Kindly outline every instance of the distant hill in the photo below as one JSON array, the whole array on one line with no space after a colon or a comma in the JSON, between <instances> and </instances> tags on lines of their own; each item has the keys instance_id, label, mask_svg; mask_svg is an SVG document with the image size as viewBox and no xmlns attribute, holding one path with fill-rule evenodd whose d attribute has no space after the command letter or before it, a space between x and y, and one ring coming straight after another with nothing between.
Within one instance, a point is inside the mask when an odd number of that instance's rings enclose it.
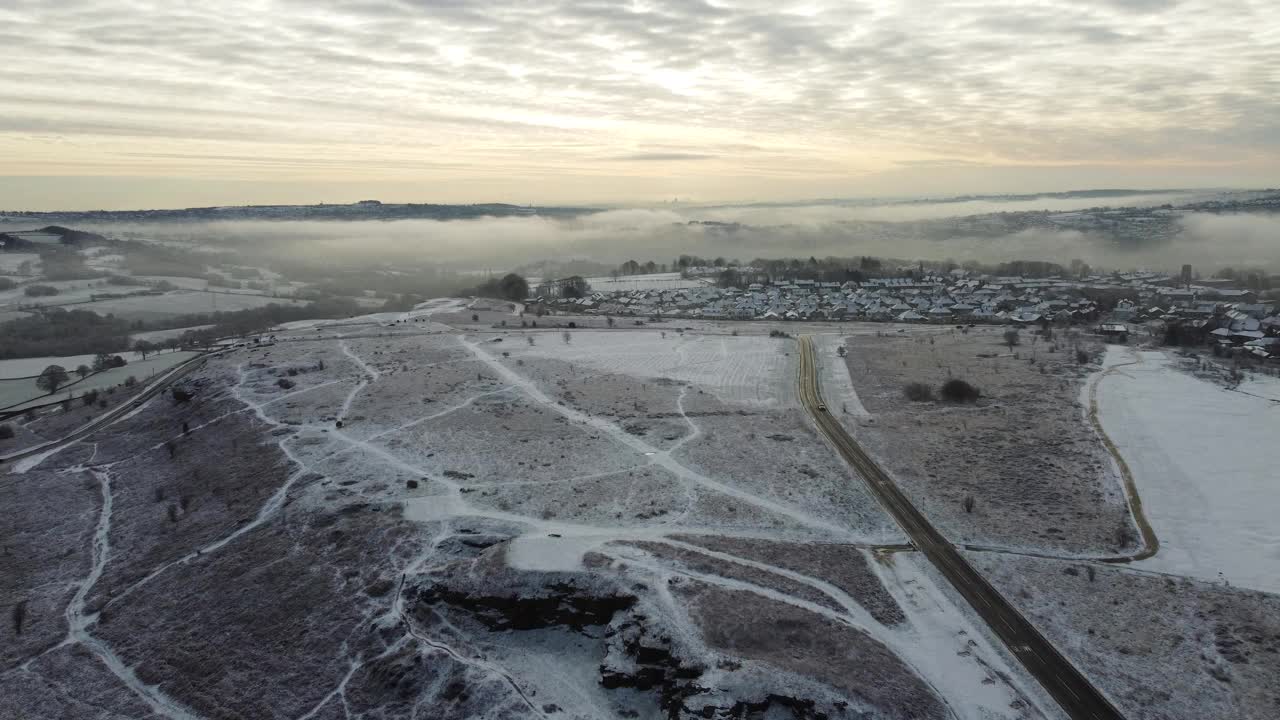
<instances>
[{"instance_id":1,"label":"distant hill","mask_svg":"<svg viewBox=\"0 0 1280 720\"><path fill-rule=\"evenodd\" d=\"M42 246L58 245L82 245L106 242L106 238L98 234L55 225L51 225L35 230L13 231L0 234L0 251L14 252L35 250Z\"/></svg>"},{"instance_id":2,"label":"distant hill","mask_svg":"<svg viewBox=\"0 0 1280 720\"><path fill-rule=\"evenodd\" d=\"M60 236L63 244L70 245L77 245L107 242L104 236L94 233L55 225L51 225L40 229L39 232Z\"/></svg>"},{"instance_id":3,"label":"distant hill","mask_svg":"<svg viewBox=\"0 0 1280 720\"><path fill-rule=\"evenodd\" d=\"M87 211L26 212L0 211L0 215L12 215L35 220L57 220L68 223L91 222L178 222L232 220L325 220L332 221L355 220L390 220L413 219L454 220L497 217L532 216L571 217L598 212L592 209L564 207L534 207L497 203L462 205L424 204L394 204L363 201L347 205L282 205L228 206L176 209L109 211L103 210Z\"/></svg>"}]
</instances>

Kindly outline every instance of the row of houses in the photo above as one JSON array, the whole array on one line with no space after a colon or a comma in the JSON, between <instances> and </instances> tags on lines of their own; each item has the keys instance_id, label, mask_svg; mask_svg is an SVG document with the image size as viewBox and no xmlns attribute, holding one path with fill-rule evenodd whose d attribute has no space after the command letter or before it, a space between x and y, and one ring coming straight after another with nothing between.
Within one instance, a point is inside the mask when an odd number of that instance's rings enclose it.
<instances>
[{"instance_id":1,"label":"row of houses","mask_svg":"<svg viewBox=\"0 0 1280 720\"><path fill-rule=\"evenodd\" d=\"M568 312L607 315L719 320L870 321L929 323L1002 323L1024 325L1106 323L1123 327L1157 321L1177 325L1201 334L1203 340L1243 344L1258 341L1269 348L1277 345L1270 339L1280 335L1280 321L1273 304L1259 303L1252 291L1212 286L1176 285L1169 276L1156 273L1132 273L1080 278L969 277L956 274L930 274L840 283L801 279L751 284L743 288L696 287L681 289L657 289L594 293L580 299L531 299L529 303Z\"/></svg>"},{"instance_id":2,"label":"row of houses","mask_svg":"<svg viewBox=\"0 0 1280 720\"><path fill-rule=\"evenodd\" d=\"M1005 322L1025 324L1052 322L1064 324L1096 320L1099 311L1096 302L1043 281L1005 278L986 281L964 280L957 282L945 276L927 276L916 278L888 278L841 283L806 280L787 280L770 284L754 283L744 288L697 287L678 290L638 290L609 293L595 293L583 298L547 301L555 309L598 314L724 320L861 320L911 322Z\"/></svg>"}]
</instances>

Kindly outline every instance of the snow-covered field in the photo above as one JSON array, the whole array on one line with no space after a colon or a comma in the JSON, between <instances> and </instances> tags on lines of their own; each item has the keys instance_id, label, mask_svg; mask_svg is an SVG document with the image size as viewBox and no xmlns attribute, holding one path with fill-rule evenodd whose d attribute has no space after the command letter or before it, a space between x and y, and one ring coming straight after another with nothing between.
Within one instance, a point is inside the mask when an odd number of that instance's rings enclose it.
<instances>
[{"instance_id":1,"label":"snow-covered field","mask_svg":"<svg viewBox=\"0 0 1280 720\"><path fill-rule=\"evenodd\" d=\"M59 289L58 295L32 297L25 295L25 285L0 292L0 306L33 305L55 306L87 301L95 294L127 291L130 289L107 285L100 280L85 280L51 281L38 280L27 284L47 285Z\"/></svg>"},{"instance_id":2,"label":"snow-covered field","mask_svg":"<svg viewBox=\"0 0 1280 720\"><path fill-rule=\"evenodd\" d=\"M623 276L616 278L609 276L585 278L592 291L605 292L641 290L672 290L697 287L704 287L709 284L701 280L684 278L678 273L660 273L643 275Z\"/></svg>"},{"instance_id":3,"label":"snow-covered field","mask_svg":"<svg viewBox=\"0 0 1280 720\"><path fill-rule=\"evenodd\" d=\"M145 361L136 353L120 353L129 362L125 367L111 369L91 376L80 382L70 385L56 396L46 398L44 392L36 387L33 378L16 379L11 373L39 374L47 365L56 364L61 365L69 372L71 382L80 379L73 372L79 364L92 365L94 356L90 355L65 358L33 358L0 361L0 370L8 379L0 379L0 407L18 406L13 409L20 409L25 406L17 404L29 400L31 404L42 404L70 396L78 396L86 391L105 388L121 384L131 375L143 383L155 375L192 357L197 353L179 351L150 354Z\"/></svg>"},{"instance_id":4,"label":"snow-covered field","mask_svg":"<svg viewBox=\"0 0 1280 720\"><path fill-rule=\"evenodd\" d=\"M1280 425L1280 404L1256 395L1276 394L1280 381L1260 376L1246 386L1253 395L1231 391L1176 369L1164 353L1111 347L1105 363L1115 369L1100 380L1097 394L1100 421L1131 469L1147 515L1160 542L1159 553L1138 567L1280 593L1280 525L1276 518L1280 503L1280 484L1276 480L1275 442Z\"/></svg>"},{"instance_id":5,"label":"snow-covered field","mask_svg":"<svg viewBox=\"0 0 1280 720\"><path fill-rule=\"evenodd\" d=\"M130 336L130 342L144 341L155 343L161 343L167 340L178 337L189 331L194 331L207 329L215 326L213 325L197 325L187 327L158 330L135 333Z\"/></svg>"},{"instance_id":6,"label":"snow-covered field","mask_svg":"<svg viewBox=\"0 0 1280 720\"><path fill-rule=\"evenodd\" d=\"M116 677L112 687L178 715L209 716L231 709L247 717L290 717L411 716L407 703L455 709L440 717L667 717L658 702L689 703L684 714L731 716L749 704L770 709L761 717L790 717L793 706L827 714L939 720L1033 720L1060 717L1025 674L952 599L862 484L824 442L795 402L795 343L786 339L652 330L576 331L481 331L428 334L337 325L271 345L230 350L182 381L197 394L188 404L155 400L121 423L63 451L22 465L22 483L103 497L100 510L67 517L63 537L101 540L91 559L43 563L84 580L69 599L44 601L39 616L69 619L75 648ZM47 661L0 688L0 708L41 694ZM94 484L65 482L53 473L76 462L93 471ZM457 303L439 302L419 310L467 315Z\"/></svg>"},{"instance_id":7,"label":"snow-covered field","mask_svg":"<svg viewBox=\"0 0 1280 720\"><path fill-rule=\"evenodd\" d=\"M40 255L36 253L0 253L0 274L15 273L23 263L30 263L32 272L39 273L41 266L41 262Z\"/></svg>"},{"instance_id":8,"label":"snow-covered field","mask_svg":"<svg viewBox=\"0 0 1280 720\"><path fill-rule=\"evenodd\" d=\"M161 295L133 297L99 301L77 307L105 315L109 313L128 320L146 320L190 314L240 310L261 307L271 304L290 305L306 304L298 300L253 295L218 293L192 291L177 291Z\"/></svg>"},{"instance_id":9,"label":"snow-covered field","mask_svg":"<svg viewBox=\"0 0 1280 720\"><path fill-rule=\"evenodd\" d=\"M510 350L513 354L557 359L582 365L603 372L650 379L664 378L689 383L712 392L724 402L769 406L791 403L795 397L795 347L791 341L758 336L699 335L655 330L597 331L569 331L569 343L559 334L544 333L536 336L537 344L518 343Z\"/></svg>"}]
</instances>

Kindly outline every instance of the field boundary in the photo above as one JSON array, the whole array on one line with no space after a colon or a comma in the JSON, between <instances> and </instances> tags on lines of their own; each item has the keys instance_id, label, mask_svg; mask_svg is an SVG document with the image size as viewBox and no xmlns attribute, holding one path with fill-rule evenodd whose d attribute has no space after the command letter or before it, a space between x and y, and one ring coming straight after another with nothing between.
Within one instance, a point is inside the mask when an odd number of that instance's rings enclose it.
<instances>
[{"instance_id":1,"label":"field boundary","mask_svg":"<svg viewBox=\"0 0 1280 720\"><path fill-rule=\"evenodd\" d=\"M1099 419L1097 394L1099 386L1104 379L1120 368L1140 364L1144 361L1135 353L1135 359L1129 362L1113 365L1105 369L1092 380L1089 390L1089 407L1088 416L1092 426L1115 461L1120 473L1128 507L1143 540L1144 548L1141 552L1122 558L1100 558L1100 562L1116 564L1144 560L1155 556L1159 549L1159 541L1157 536L1145 515L1136 482L1128 465L1114 442L1104 429Z\"/></svg>"}]
</instances>

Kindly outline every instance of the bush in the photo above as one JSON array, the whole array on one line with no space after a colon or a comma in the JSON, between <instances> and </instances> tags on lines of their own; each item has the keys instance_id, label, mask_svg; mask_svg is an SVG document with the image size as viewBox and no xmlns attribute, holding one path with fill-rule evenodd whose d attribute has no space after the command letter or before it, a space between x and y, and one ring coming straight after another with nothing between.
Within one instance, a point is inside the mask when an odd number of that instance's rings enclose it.
<instances>
[{"instance_id":1,"label":"bush","mask_svg":"<svg viewBox=\"0 0 1280 720\"><path fill-rule=\"evenodd\" d=\"M127 387L134 387L138 382L136 377L131 375L125 379L124 384Z\"/></svg>"},{"instance_id":2,"label":"bush","mask_svg":"<svg viewBox=\"0 0 1280 720\"><path fill-rule=\"evenodd\" d=\"M1090 363L1090 357L1089 353L1084 350L1080 349L1076 351L1076 359L1077 363L1082 365Z\"/></svg>"},{"instance_id":3,"label":"bush","mask_svg":"<svg viewBox=\"0 0 1280 720\"><path fill-rule=\"evenodd\" d=\"M908 400L915 402L929 402L935 400L933 388L929 384L918 382L910 382L904 388L904 393Z\"/></svg>"},{"instance_id":4,"label":"bush","mask_svg":"<svg viewBox=\"0 0 1280 720\"><path fill-rule=\"evenodd\" d=\"M980 396L980 390L971 384L961 379L952 379L944 383L941 389L941 395L943 399L949 402L960 403L972 403L977 401Z\"/></svg>"},{"instance_id":5,"label":"bush","mask_svg":"<svg viewBox=\"0 0 1280 720\"><path fill-rule=\"evenodd\" d=\"M287 378L279 378L276 383L279 387L286 390L295 387L295 383Z\"/></svg>"},{"instance_id":6,"label":"bush","mask_svg":"<svg viewBox=\"0 0 1280 720\"><path fill-rule=\"evenodd\" d=\"M95 389L84 392L81 397L83 405L87 407L95 404L99 398L99 391Z\"/></svg>"},{"instance_id":7,"label":"bush","mask_svg":"<svg viewBox=\"0 0 1280 720\"><path fill-rule=\"evenodd\" d=\"M13 438L15 434L13 429L9 424L0 425L0 440L11 439Z\"/></svg>"},{"instance_id":8,"label":"bush","mask_svg":"<svg viewBox=\"0 0 1280 720\"><path fill-rule=\"evenodd\" d=\"M1020 344L1020 334L1018 330L1014 329L1009 329L1004 332L1003 335L1004 342L1011 348Z\"/></svg>"},{"instance_id":9,"label":"bush","mask_svg":"<svg viewBox=\"0 0 1280 720\"><path fill-rule=\"evenodd\" d=\"M52 286L36 284L28 285L24 290L25 296L32 297L53 296L59 294L58 289Z\"/></svg>"}]
</instances>

